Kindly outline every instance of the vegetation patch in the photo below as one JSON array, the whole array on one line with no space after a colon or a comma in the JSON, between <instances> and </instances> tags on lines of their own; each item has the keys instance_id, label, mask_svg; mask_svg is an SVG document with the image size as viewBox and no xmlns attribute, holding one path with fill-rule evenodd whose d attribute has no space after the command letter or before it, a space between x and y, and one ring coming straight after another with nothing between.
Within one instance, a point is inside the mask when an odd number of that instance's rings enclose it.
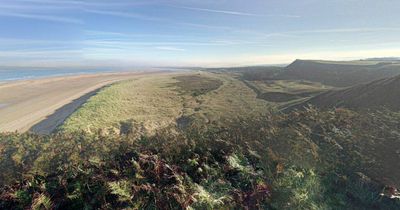
<instances>
[{"instance_id":1,"label":"vegetation patch","mask_svg":"<svg viewBox=\"0 0 400 210\"><path fill-rule=\"evenodd\" d=\"M329 87L316 83L304 81L275 80L253 81L242 80L244 84L245 84L250 88L256 93L258 98L274 103L279 103L285 105L299 100L303 101L306 99L316 95L329 89Z\"/></svg>"},{"instance_id":2,"label":"vegetation patch","mask_svg":"<svg viewBox=\"0 0 400 210\"><path fill-rule=\"evenodd\" d=\"M182 76L178 76L173 78L179 81L175 84L184 92L188 92L193 96L197 96L202 95L214 90L217 90L223 83L221 80L198 75L184 75Z\"/></svg>"},{"instance_id":3,"label":"vegetation patch","mask_svg":"<svg viewBox=\"0 0 400 210\"><path fill-rule=\"evenodd\" d=\"M167 128L159 131L154 135L137 137L134 130L127 130L124 135L104 134L100 133L88 134L83 132L52 135L18 134L14 133L0 134L0 209L163 209L400 209L400 203L395 194L399 186L396 150L400 133L394 131L398 128L399 116L391 112L359 113L342 109L326 111L311 109L287 114L275 114L238 120L226 126L196 126L184 131L178 132ZM392 148L381 148L376 145L392 145ZM376 148L372 153L369 148Z\"/></svg>"},{"instance_id":4,"label":"vegetation patch","mask_svg":"<svg viewBox=\"0 0 400 210\"><path fill-rule=\"evenodd\" d=\"M178 124L185 127L193 122L198 123L209 123L213 122L224 123L222 119L232 119L244 116L252 116L267 112L271 105L265 101L257 98L255 93L240 81L228 74L216 74L203 72L199 73L191 72L177 73L154 75L148 75L132 80L117 83L103 89L97 94L91 98L68 118L58 130L64 132L84 131L92 133L96 132L100 129L104 132L125 133L130 130L134 130L143 134L153 134L156 129ZM176 86L177 80L173 78L186 78L183 83L178 81L179 85L185 83L188 89L193 87L191 82L194 77L193 88L185 91ZM196 95L201 92L207 92L207 94Z\"/></svg>"},{"instance_id":5,"label":"vegetation patch","mask_svg":"<svg viewBox=\"0 0 400 210\"><path fill-rule=\"evenodd\" d=\"M259 91L264 93L267 92L280 92L292 94L307 95L315 94L331 89L331 87L323 85L320 83L304 81L281 80L266 80L262 81L253 81L249 83L253 85L259 90Z\"/></svg>"},{"instance_id":6,"label":"vegetation patch","mask_svg":"<svg viewBox=\"0 0 400 210\"><path fill-rule=\"evenodd\" d=\"M277 92L266 92L268 93L263 93L259 95L259 98L263 99L267 101L280 103L285 102L286 102L302 98L300 95L293 94L289 93Z\"/></svg>"},{"instance_id":7,"label":"vegetation patch","mask_svg":"<svg viewBox=\"0 0 400 210\"><path fill-rule=\"evenodd\" d=\"M168 87L168 84L174 82L171 75L164 75L147 75L134 80L126 81L114 84L101 90L99 93L92 97L81 107L70 116L59 129L59 131L71 132L83 130L87 132L95 132L100 129L106 132L112 131L117 133L121 132L123 133L128 129L130 124L138 125L142 125L141 130L145 133L151 133L157 128L162 128L174 123L177 116L179 116L182 109L182 101L181 97L172 87ZM125 125L123 130L119 131L121 123Z\"/></svg>"}]
</instances>

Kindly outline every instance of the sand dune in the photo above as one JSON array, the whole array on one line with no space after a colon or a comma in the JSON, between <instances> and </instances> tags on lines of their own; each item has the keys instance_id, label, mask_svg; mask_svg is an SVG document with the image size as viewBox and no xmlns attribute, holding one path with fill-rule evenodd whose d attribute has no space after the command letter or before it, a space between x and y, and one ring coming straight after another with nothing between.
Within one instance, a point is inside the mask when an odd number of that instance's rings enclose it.
<instances>
[{"instance_id":1,"label":"sand dune","mask_svg":"<svg viewBox=\"0 0 400 210\"><path fill-rule=\"evenodd\" d=\"M11 132L15 131L22 132L27 131L40 122L46 122L34 127L34 130L41 133L49 133L69 115L94 93L98 89L107 85L115 82L160 72L136 72L134 73L121 73L105 74L85 75L49 78L43 79L22 81L0 84L0 132Z\"/></svg>"}]
</instances>

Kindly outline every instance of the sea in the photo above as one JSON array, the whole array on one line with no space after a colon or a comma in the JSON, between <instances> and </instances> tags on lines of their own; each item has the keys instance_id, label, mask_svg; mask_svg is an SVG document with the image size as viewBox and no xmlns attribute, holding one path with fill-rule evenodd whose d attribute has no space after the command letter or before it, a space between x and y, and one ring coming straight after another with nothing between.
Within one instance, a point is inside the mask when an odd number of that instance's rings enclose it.
<instances>
[{"instance_id":1,"label":"sea","mask_svg":"<svg viewBox=\"0 0 400 210\"><path fill-rule=\"evenodd\" d=\"M88 74L103 73L107 73L118 72L108 69L89 69L85 70L69 69L16 69L4 70L0 69L0 83L5 82L22 80L26 80L43 78L61 76L77 75Z\"/></svg>"}]
</instances>

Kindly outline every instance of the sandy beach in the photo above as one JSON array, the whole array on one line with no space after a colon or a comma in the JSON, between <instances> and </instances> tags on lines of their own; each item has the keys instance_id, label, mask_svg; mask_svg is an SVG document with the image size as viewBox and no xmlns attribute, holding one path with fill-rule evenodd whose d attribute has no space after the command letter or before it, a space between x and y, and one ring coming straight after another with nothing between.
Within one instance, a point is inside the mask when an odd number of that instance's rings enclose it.
<instances>
[{"instance_id":1,"label":"sandy beach","mask_svg":"<svg viewBox=\"0 0 400 210\"><path fill-rule=\"evenodd\" d=\"M101 88L112 83L123 80L131 79L149 74L159 73L161 72L134 72L132 73L111 73L58 77L33 80L19 81L0 84L0 132L15 132L13 131L24 132L29 130L34 126L32 130L39 133L49 133L59 125L67 117L89 98Z\"/></svg>"}]
</instances>

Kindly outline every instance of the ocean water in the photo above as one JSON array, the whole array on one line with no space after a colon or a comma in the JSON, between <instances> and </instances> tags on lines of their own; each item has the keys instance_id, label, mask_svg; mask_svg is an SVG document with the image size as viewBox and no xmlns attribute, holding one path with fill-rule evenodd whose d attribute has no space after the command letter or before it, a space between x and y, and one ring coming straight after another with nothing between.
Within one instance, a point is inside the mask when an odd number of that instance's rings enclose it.
<instances>
[{"instance_id":1,"label":"ocean water","mask_svg":"<svg viewBox=\"0 0 400 210\"><path fill-rule=\"evenodd\" d=\"M0 82L14 81L19 80L25 80L41 78L60 76L74 75L87 74L102 73L113 72L117 72L107 69L98 69L80 70L72 69L74 70L62 69L29 69L23 70L25 69L14 69L10 70L0 70Z\"/></svg>"}]
</instances>

